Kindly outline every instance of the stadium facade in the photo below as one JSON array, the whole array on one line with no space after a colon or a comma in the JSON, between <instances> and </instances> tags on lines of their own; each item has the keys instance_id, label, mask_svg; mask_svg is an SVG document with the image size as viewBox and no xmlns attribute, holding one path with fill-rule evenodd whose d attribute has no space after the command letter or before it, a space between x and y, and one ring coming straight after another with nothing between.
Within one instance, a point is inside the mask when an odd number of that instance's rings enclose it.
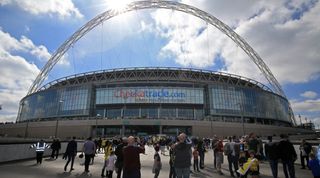
<instances>
[{"instance_id":1,"label":"stadium facade","mask_svg":"<svg viewBox=\"0 0 320 178\"><path fill-rule=\"evenodd\" d=\"M181 131L191 135L206 137L214 134L225 135L242 135L243 133L256 132L260 135L277 134L285 132L290 133L296 132L289 108L289 103L287 99L273 92L266 86L254 80L231 74L193 69L175 68L125 68L110 70L98 71L74 75L53 81L42 87L40 91L24 97L21 101L16 127L21 126L23 131L20 131L20 135L35 136L50 136L69 137L76 135L83 137L90 136L141 135L154 135L159 134L174 135Z\"/></svg>"}]
</instances>

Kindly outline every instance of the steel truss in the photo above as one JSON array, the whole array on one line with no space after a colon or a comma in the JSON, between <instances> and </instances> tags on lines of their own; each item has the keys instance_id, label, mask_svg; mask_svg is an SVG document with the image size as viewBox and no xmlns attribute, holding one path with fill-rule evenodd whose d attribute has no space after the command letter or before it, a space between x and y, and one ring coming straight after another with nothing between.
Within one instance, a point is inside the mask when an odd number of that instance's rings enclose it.
<instances>
[{"instance_id":1,"label":"steel truss","mask_svg":"<svg viewBox=\"0 0 320 178\"><path fill-rule=\"evenodd\" d=\"M68 86L82 85L90 83L97 84L101 84L129 82L175 82L173 83L185 82L193 84L202 84L219 83L223 83L238 86L260 89L271 92L273 91L270 88L263 84L257 81L251 79L236 75L220 72L216 72L204 70L200 70L187 68L171 68L149 67L147 68L124 68L107 70L103 70L97 71L78 74L70 76L55 80L43 86L40 90L45 90L52 87L57 88Z\"/></svg>"},{"instance_id":2,"label":"steel truss","mask_svg":"<svg viewBox=\"0 0 320 178\"><path fill-rule=\"evenodd\" d=\"M228 26L218 19L212 15L195 7L177 2L169 1L153 0L151 1L139 1L133 2L129 4L121 10L112 9L105 12L97 16L88 22L84 25L78 30L58 48L58 50L54 53L38 75L28 91L28 95L33 93L39 90L43 82L51 70L54 66L61 58L70 47L87 33L98 25L107 20L118 15L132 11L137 10L155 8L169 9L184 12L191 15L195 16L201 19L214 26L229 37L231 39L240 47L244 50L244 51L256 65L270 84L274 92L284 97L286 97L279 83L274 76L271 71L254 49L240 36L235 32Z\"/></svg>"}]
</instances>

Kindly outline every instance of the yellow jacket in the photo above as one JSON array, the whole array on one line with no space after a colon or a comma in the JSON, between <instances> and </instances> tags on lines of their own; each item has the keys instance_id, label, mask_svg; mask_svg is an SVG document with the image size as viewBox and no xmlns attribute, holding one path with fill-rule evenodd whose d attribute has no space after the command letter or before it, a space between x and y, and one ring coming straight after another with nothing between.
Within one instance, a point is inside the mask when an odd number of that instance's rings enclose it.
<instances>
[{"instance_id":1,"label":"yellow jacket","mask_svg":"<svg viewBox=\"0 0 320 178\"><path fill-rule=\"evenodd\" d=\"M250 163L252 161L250 168L250 171L258 171L258 169L259 163L257 159L255 158L251 159L253 158L248 158L248 161L246 162Z\"/></svg>"},{"instance_id":2,"label":"yellow jacket","mask_svg":"<svg viewBox=\"0 0 320 178\"><path fill-rule=\"evenodd\" d=\"M104 155L105 160L107 160L111 154L111 153L113 150L112 151L112 146L110 145L105 147L104 146L104 151L105 157Z\"/></svg>"}]
</instances>

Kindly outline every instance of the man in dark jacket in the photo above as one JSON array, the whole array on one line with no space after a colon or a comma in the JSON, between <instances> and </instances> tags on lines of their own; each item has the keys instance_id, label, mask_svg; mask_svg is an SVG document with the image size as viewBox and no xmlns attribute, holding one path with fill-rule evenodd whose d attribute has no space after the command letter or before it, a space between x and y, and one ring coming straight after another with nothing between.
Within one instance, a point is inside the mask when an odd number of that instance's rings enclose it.
<instances>
[{"instance_id":1,"label":"man in dark jacket","mask_svg":"<svg viewBox=\"0 0 320 178\"><path fill-rule=\"evenodd\" d=\"M265 152L266 156L269 161L270 166L271 168L272 174L274 178L278 178L278 161L279 157L278 144L277 142L273 142L272 140L272 136L268 136L268 138L269 142L265 144Z\"/></svg>"},{"instance_id":2,"label":"man in dark jacket","mask_svg":"<svg viewBox=\"0 0 320 178\"><path fill-rule=\"evenodd\" d=\"M303 139L301 144L300 147L300 156L301 164L302 168L300 169L305 169L305 161L306 159L307 167L308 167L309 158L309 154L311 153L312 148L311 144L307 142Z\"/></svg>"},{"instance_id":3,"label":"man in dark jacket","mask_svg":"<svg viewBox=\"0 0 320 178\"><path fill-rule=\"evenodd\" d=\"M205 153L206 151L205 146L203 140L204 139L200 139L197 145L197 151L199 152L200 160L200 169L204 169L204 165Z\"/></svg>"},{"instance_id":4,"label":"man in dark jacket","mask_svg":"<svg viewBox=\"0 0 320 178\"><path fill-rule=\"evenodd\" d=\"M117 158L115 165L115 166L117 169L117 178L121 178L121 175L123 167L123 149L127 144L127 139L128 138L124 137L120 140L122 142L118 145L117 146L115 150L115 154Z\"/></svg>"},{"instance_id":5,"label":"man in dark jacket","mask_svg":"<svg viewBox=\"0 0 320 178\"><path fill-rule=\"evenodd\" d=\"M279 143L278 148L281 161L282 159L283 166L283 170L286 178L291 178L295 178L295 175L294 162L297 158L297 155L295 151L292 143L288 140L288 136L284 134L281 134L280 136L281 140ZM289 175L288 173L289 171Z\"/></svg>"},{"instance_id":6,"label":"man in dark jacket","mask_svg":"<svg viewBox=\"0 0 320 178\"><path fill-rule=\"evenodd\" d=\"M69 142L67 146L66 150L63 156L64 159L68 159L65 165L64 170L65 172L67 169L67 167L70 161L71 161L71 164L70 173L73 169L74 171L73 166L75 157L77 153L77 142L75 141L76 137L72 137L74 138L70 141Z\"/></svg>"},{"instance_id":7,"label":"man in dark jacket","mask_svg":"<svg viewBox=\"0 0 320 178\"><path fill-rule=\"evenodd\" d=\"M51 145L52 152L51 154L51 158L53 159L57 159L59 154L59 150L61 149L61 144L59 140L60 139L54 139L52 144Z\"/></svg>"},{"instance_id":8,"label":"man in dark jacket","mask_svg":"<svg viewBox=\"0 0 320 178\"><path fill-rule=\"evenodd\" d=\"M123 178L141 178L141 174L140 169L141 169L140 156L141 153L145 153L145 150L144 145L141 144L139 139L138 137L136 142L135 139L133 136L129 136L131 137L128 137L128 146L124 147L123 150L123 161Z\"/></svg>"},{"instance_id":9,"label":"man in dark jacket","mask_svg":"<svg viewBox=\"0 0 320 178\"><path fill-rule=\"evenodd\" d=\"M189 178L190 176L191 157L192 152L191 147L191 141L187 140L187 138L186 134L182 133L178 136L178 142L175 144L173 152L175 157L174 162L174 166L177 178Z\"/></svg>"}]
</instances>

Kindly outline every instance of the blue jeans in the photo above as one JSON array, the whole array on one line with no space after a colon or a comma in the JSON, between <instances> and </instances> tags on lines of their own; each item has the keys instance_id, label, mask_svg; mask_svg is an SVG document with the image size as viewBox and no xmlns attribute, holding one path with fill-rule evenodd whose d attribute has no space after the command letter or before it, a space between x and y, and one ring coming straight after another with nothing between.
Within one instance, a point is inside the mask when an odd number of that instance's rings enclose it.
<instances>
[{"instance_id":1,"label":"blue jeans","mask_svg":"<svg viewBox=\"0 0 320 178\"><path fill-rule=\"evenodd\" d=\"M177 178L189 178L190 176L190 167L186 167L188 168L175 168Z\"/></svg>"},{"instance_id":2,"label":"blue jeans","mask_svg":"<svg viewBox=\"0 0 320 178\"><path fill-rule=\"evenodd\" d=\"M272 174L274 178L278 178L278 160L269 160L269 163L271 168Z\"/></svg>"},{"instance_id":3,"label":"blue jeans","mask_svg":"<svg viewBox=\"0 0 320 178\"><path fill-rule=\"evenodd\" d=\"M290 174L290 178L294 178L295 178L295 174L294 163L292 160L282 160L283 166L283 170L286 178L289 178L289 176ZM289 175L288 174L289 171Z\"/></svg>"}]
</instances>

